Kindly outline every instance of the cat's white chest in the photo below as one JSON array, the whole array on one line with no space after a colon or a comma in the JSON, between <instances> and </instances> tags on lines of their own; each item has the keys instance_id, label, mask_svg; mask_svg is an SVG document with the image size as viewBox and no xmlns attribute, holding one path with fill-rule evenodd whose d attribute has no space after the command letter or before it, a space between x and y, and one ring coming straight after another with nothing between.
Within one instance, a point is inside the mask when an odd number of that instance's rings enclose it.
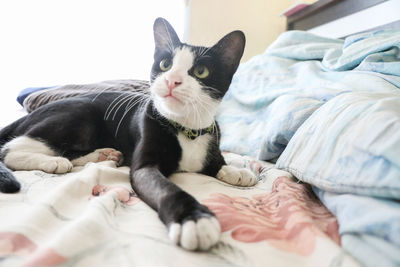
<instances>
[{"instance_id":1,"label":"cat's white chest","mask_svg":"<svg viewBox=\"0 0 400 267\"><path fill-rule=\"evenodd\" d=\"M200 136L193 140L190 139L181 133L178 133L178 140L182 150L182 157L179 163L179 171L192 172L198 172L202 170L204 165L205 161L207 155L208 145L211 139L211 135L207 134Z\"/></svg>"}]
</instances>

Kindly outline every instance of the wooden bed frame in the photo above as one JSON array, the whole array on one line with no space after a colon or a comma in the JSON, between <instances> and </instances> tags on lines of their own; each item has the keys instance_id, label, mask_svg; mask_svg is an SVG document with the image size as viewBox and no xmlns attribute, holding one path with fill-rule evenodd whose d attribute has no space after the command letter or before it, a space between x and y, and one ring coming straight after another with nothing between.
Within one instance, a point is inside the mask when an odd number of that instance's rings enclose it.
<instances>
[{"instance_id":1,"label":"wooden bed frame","mask_svg":"<svg viewBox=\"0 0 400 267\"><path fill-rule=\"evenodd\" d=\"M361 32L380 29L400 29L400 4L395 2L396 0L319 0L313 4L288 17L287 18L287 30L304 30L312 32L314 28L331 23L345 17L368 9L373 10L371 9L380 6L380 13L382 13L382 5L389 6L389 4L399 7L398 14L398 19L389 23L382 23L378 19L372 28L370 23L359 32ZM332 37L343 38L350 34L345 34L338 36L330 36ZM359 33L357 32L351 32L351 34ZM351 23L358 23L358 20ZM371 20L376 19L372 16ZM392 10L387 10L392 12Z\"/></svg>"}]
</instances>

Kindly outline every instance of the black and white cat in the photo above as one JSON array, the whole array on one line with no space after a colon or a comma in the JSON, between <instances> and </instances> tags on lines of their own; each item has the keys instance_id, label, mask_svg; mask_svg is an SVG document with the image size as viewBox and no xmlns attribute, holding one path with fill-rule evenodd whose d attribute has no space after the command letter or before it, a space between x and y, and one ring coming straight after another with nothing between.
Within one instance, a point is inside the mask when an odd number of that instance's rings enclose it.
<instances>
[{"instance_id":1,"label":"black and white cat","mask_svg":"<svg viewBox=\"0 0 400 267\"><path fill-rule=\"evenodd\" d=\"M1 159L7 167L0 165L0 191L5 192L17 192L21 187L10 170L41 170L51 173L65 173L71 170L73 166L81 166L87 163L110 159L131 167L130 178L132 188L142 200L158 212L159 217L167 227L172 241L189 250L207 250L219 240L220 232L220 225L212 212L166 178L175 172L196 172L215 177L230 184L242 186L252 186L258 181L255 175L248 170L227 166L219 149L218 126L215 121L215 114L219 103L230 85L232 77L238 66L245 47L245 35L240 31L234 31L225 36L215 45L209 48L192 46L182 43L169 23L160 17L154 22L155 51L151 77L150 92L114 93L104 93L61 100L44 105L0 131ZM111 114L110 106L114 109L113 120L104 119Z\"/></svg>"}]
</instances>

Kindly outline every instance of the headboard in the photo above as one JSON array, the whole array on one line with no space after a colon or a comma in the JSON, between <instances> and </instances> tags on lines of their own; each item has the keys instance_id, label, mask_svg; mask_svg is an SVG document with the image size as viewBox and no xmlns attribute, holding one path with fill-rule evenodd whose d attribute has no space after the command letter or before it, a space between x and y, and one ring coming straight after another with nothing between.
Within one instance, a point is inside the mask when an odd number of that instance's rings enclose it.
<instances>
[{"instance_id":1,"label":"headboard","mask_svg":"<svg viewBox=\"0 0 400 267\"><path fill-rule=\"evenodd\" d=\"M298 12L292 15L287 17L287 30L305 30L322 36L336 38L342 38L355 33L378 29L400 29L400 0L319 0L313 4L304 8Z\"/></svg>"}]
</instances>

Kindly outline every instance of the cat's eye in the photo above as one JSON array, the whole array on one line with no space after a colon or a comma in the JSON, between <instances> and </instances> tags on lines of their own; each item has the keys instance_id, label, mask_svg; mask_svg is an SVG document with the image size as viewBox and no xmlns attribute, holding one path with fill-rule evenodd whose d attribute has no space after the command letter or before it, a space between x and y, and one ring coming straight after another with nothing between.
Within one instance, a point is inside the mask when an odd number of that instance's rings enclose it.
<instances>
[{"instance_id":1,"label":"cat's eye","mask_svg":"<svg viewBox=\"0 0 400 267\"><path fill-rule=\"evenodd\" d=\"M195 76L201 79L207 78L209 76L209 72L208 68L202 65L199 65L195 67L193 72Z\"/></svg>"},{"instance_id":2,"label":"cat's eye","mask_svg":"<svg viewBox=\"0 0 400 267\"><path fill-rule=\"evenodd\" d=\"M167 59L164 59L160 61L160 65L159 65L161 70L164 71L169 71L167 70L171 69L172 65L172 61L170 59L166 58Z\"/></svg>"}]
</instances>

